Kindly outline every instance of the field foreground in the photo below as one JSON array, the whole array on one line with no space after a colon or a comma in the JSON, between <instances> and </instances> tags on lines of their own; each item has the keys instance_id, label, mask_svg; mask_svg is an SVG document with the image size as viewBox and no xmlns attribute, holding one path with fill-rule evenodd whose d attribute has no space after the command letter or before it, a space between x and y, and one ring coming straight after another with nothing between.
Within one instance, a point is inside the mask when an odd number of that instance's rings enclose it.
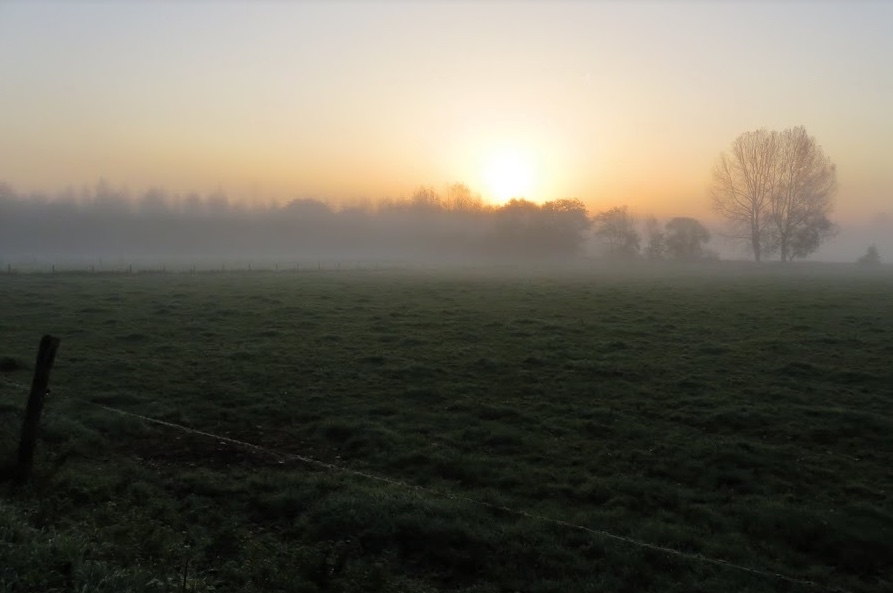
<instances>
[{"instance_id":1,"label":"field foreground","mask_svg":"<svg viewBox=\"0 0 893 593\"><path fill-rule=\"evenodd\" d=\"M747 268L708 275L691 270L583 276L398 272L89 275L0 276L0 461L13 458L38 337L49 332L62 339L45 414L34 479L24 487L0 484L0 591L388 591L539 592L552 591L890 591L893 553L893 314L893 275L775 267ZM621 541L570 526L476 504L467 498L815 584L798 583ZM259 445L275 454L117 414L96 403ZM293 454L430 489L419 490L301 462Z\"/></svg>"}]
</instances>

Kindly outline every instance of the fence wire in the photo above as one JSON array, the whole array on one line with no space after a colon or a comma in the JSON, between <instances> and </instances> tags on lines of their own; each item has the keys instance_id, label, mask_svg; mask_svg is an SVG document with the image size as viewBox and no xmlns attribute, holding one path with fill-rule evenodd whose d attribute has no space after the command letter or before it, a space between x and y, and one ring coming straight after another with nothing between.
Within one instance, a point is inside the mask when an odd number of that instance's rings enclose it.
<instances>
[{"instance_id":1,"label":"fence wire","mask_svg":"<svg viewBox=\"0 0 893 593\"><path fill-rule=\"evenodd\" d=\"M660 552L683 559L738 571L833 593L855 593L849 590L768 570L743 565L721 559L659 545L560 519L488 502L461 494L419 485L323 461L310 457L292 453L287 453L229 437L200 430L183 425L146 416L77 397L69 397L70 400L94 406L109 412L138 419L145 422L193 434L257 452L282 460L298 461L327 470L386 484L432 497L450 499L501 512L590 534L643 549ZM0 378L0 383L27 390L28 386Z\"/></svg>"}]
</instances>

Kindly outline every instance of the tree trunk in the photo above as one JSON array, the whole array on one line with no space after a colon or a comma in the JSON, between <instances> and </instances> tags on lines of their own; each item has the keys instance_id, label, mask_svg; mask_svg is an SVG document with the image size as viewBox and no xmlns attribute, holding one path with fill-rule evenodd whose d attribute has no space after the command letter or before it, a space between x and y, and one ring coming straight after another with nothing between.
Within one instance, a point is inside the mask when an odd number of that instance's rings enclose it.
<instances>
[{"instance_id":1,"label":"tree trunk","mask_svg":"<svg viewBox=\"0 0 893 593\"><path fill-rule=\"evenodd\" d=\"M758 227L752 227L751 237L754 256L756 262L761 262L761 247L760 240L759 231Z\"/></svg>"}]
</instances>

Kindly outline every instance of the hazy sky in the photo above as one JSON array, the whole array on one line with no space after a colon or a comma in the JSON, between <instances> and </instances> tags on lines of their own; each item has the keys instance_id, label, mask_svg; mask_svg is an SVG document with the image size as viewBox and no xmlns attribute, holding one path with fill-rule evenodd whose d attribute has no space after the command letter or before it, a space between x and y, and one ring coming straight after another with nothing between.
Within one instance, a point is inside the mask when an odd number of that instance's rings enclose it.
<instances>
[{"instance_id":1,"label":"hazy sky","mask_svg":"<svg viewBox=\"0 0 893 593\"><path fill-rule=\"evenodd\" d=\"M698 215L708 210L706 191L714 161L739 133L760 127L806 126L840 168L837 218L856 220L890 208L893 197L893 2L770 2L465 2L439 3L419 0L374 3L272 2L114 3L0 2L0 179L23 191L94 183L100 178L138 190L157 185L175 191L226 189L235 195L285 198L310 195L338 198L401 196L422 184L438 187L460 180L495 201L514 191L536 200L578 196L594 208L626 203L639 213Z\"/></svg>"}]
</instances>

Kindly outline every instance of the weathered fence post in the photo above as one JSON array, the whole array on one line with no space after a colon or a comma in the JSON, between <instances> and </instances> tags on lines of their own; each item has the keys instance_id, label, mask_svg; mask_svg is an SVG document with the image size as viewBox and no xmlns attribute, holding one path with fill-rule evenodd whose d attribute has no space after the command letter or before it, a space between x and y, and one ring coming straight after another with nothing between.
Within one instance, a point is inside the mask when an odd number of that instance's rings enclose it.
<instances>
[{"instance_id":1,"label":"weathered fence post","mask_svg":"<svg viewBox=\"0 0 893 593\"><path fill-rule=\"evenodd\" d=\"M46 334L41 339L30 392L26 407L17 459L16 478L20 481L27 480L31 472L39 425L40 418L48 384L50 373L61 339Z\"/></svg>"}]
</instances>

